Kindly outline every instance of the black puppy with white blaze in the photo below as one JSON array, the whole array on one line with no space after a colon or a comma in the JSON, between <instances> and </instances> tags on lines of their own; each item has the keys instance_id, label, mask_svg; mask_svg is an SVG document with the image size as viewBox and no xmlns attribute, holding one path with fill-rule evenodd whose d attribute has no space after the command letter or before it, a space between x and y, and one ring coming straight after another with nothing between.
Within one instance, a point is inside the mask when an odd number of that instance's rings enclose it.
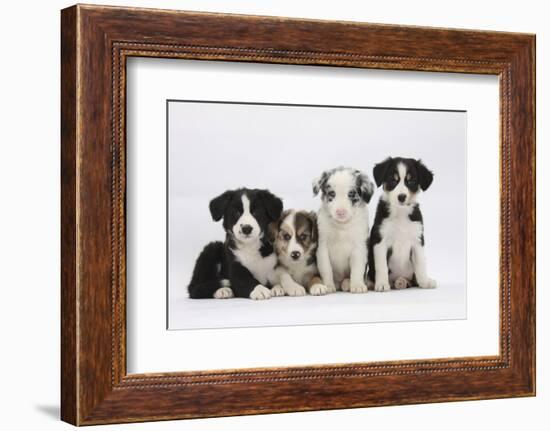
<instances>
[{"instance_id":1,"label":"black puppy with white blaze","mask_svg":"<svg viewBox=\"0 0 550 431\"><path fill-rule=\"evenodd\" d=\"M198 257L188 290L191 298L229 298L234 296L259 300L281 295L285 293L270 289L277 281L275 270L277 263L277 256L267 234L269 224L279 219L283 209L283 201L267 190L240 188L242 189L227 191L212 200L209 206L213 221L220 221L223 217L223 226L226 233L226 242L213 242L207 245Z\"/></svg>"},{"instance_id":2,"label":"black puppy with white blaze","mask_svg":"<svg viewBox=\"0 0 550 431\"><path fill-rule=\"evenodd\" d=\"M417 199L419 192L428 190L433 180L433 173L419 160L397 157L391 157L374 166L373 174L377 187L383 186L383 193L378 204L374 222L369 239L369 249L368 280L376 291L388 291L392 287L399 289L415 286L423 288L436 288L436 281L428 277L424 247L424 228L422 215Z\"/></svg>"}]
</instances>

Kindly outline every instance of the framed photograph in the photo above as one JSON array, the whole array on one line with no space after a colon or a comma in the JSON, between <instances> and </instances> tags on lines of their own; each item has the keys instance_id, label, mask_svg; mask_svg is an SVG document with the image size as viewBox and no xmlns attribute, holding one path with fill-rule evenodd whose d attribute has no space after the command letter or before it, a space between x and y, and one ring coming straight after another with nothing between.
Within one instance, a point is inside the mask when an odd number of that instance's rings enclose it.
<instances>
[{"instance_id":1,"label":"framed photograph","mask_svg":"<svg viewBox=\"0 0 550 431\"><path fill-rule=\"evenodd\" d=\"M83 425L497 398L535 395L535 36L530 34L444 29L81 5L61 11L62 85L62 349L61 416L68 423Z\"/></svg>"}]
</instances>

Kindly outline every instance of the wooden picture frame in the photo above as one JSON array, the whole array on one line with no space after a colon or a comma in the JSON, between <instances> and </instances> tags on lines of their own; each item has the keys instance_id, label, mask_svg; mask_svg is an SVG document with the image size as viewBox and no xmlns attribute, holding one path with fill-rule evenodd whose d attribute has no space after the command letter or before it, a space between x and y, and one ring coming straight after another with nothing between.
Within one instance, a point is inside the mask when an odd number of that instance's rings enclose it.
<instances>
[{"instance_id":1,"label":"wooden picture frame","mask_svg":"<svg viewBox=\"0 0 550 431\"><path fill-rule=\"evenodd\" d=\"M535 35L524 34L415 27L111 7L77 5L61 11L61 84L62 237L61 418L71 424L80 425L375 406L525 396L535 395ZM125 152L125 64L133 56L330 66L400 70L454 72L498 75L500 79L500 170L501 174L500 217L500 355L494 356L237 370L144 374L126 374Z\"/></svg>"}]
</instances>

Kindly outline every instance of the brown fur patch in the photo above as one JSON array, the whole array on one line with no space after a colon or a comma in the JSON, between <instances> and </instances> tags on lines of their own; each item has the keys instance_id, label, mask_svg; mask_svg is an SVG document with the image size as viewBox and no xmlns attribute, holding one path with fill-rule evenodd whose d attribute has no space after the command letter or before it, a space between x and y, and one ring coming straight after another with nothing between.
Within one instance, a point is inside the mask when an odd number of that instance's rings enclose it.
<instances>
[{"instance_id":1,"label":"brown fur patch","mask_svg":"<svg viewBox=\"0 0 550 431\"><path fill-rule=\"evenodd\" d=\"M291 238L296 234L296 240L302 247L306 254L313 252L316 245L318 236L316 222L316 216L314 212L300 211L296 211L293 225L286 221L292 210L285 210L278 221L273 223L270 227L270 239L272 238L276 252L280 255L286 255L289 243Z\"/></svg>"},{"instance_id":2,"label":"brown fur patch","mask_svg":"<svg viewBox=\"0 0 550 431\"><path fill-rule=\"evenodd\" d=\"M308 250L312 244L316 242L317 231L316 226L316 219L312 217L312 213L307 212L303 211L297 211L295 217L296 235L296 239L298 243L302 246L304 250Z\"/></svg>"}]
</instances>

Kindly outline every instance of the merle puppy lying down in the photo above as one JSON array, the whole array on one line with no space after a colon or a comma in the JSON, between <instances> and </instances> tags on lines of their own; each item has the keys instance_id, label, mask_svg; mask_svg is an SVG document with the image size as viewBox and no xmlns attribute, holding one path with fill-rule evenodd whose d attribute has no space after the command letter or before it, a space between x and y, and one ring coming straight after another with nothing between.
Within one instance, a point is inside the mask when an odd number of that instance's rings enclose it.
<instances>
[{"instance_id":1,"label":"merle puppy lying down","mask_svg":"<svg viewBox=\"0 0 550 431\"><path fill-rule=\"evenodd\" d=\"M258 300L283 295L283 290L270 288L279 281L275 269L277 265L277 256L267 234L270 223L279 220L283 209L283 202L268 190L242 188L227 191L212 200L209 206L213 221L223 220L223 226L226 233L225 243L219 241L209 243L200 254L197 260L188 290L191 298L229 298L234 296Z\"/></svg>"}]
</instances>

